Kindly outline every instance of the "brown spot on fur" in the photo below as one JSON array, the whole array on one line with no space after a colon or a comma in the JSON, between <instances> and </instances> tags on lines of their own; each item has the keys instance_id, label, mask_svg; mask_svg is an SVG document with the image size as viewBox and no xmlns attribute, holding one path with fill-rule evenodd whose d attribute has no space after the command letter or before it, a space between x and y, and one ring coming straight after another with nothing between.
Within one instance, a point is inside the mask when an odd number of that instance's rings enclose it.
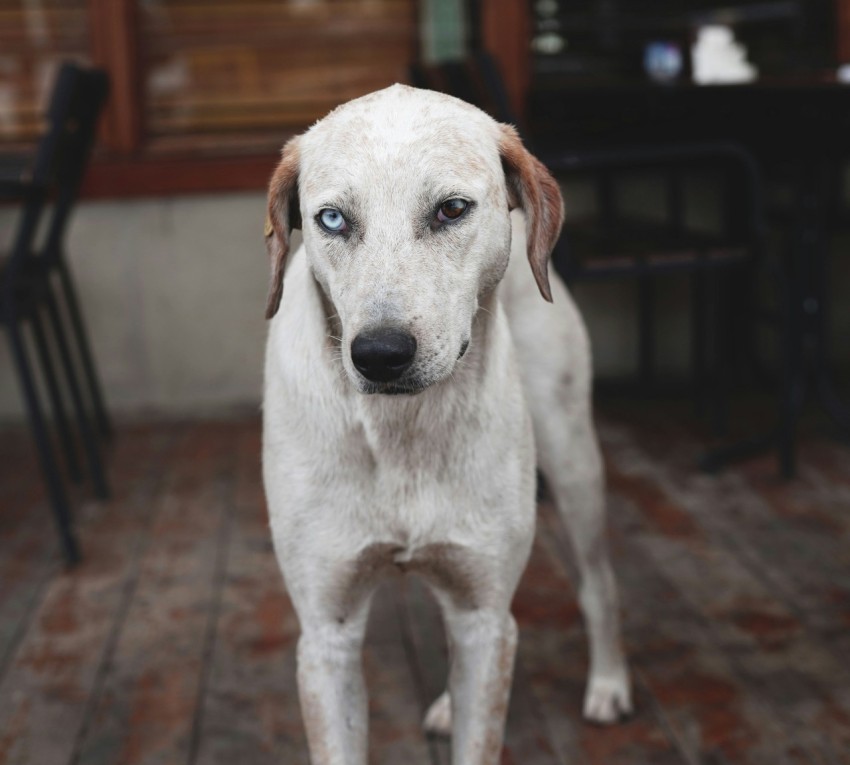
<instances>
[{"instance_id":1,"label":"brown spot on fur","mask_svg":"<svg viewBox=\"0 0 850 765\"><path fill-rule=\"evenodd\" d=\"M504 635L501 642L497 667L497 673L488 694L491 700L491 706L489 712L489 724L484 740L482 763L491 763L495 765L499 762L499 757L503 744L504 730L512 681L517 639L516 630L512 623L510 628Z\"/></svg>"},{"instance_id":2,"label":"brown spot on fur","mask_svg":"<svg viewBox=\"0 0 850 765\"><path fill-rule=\"evenodd\" d=\"M565 370L560 376L558 380L558 385L563 392L571 392L575 384L575 374L570 370Z\"/></svg>"}]
</instances>

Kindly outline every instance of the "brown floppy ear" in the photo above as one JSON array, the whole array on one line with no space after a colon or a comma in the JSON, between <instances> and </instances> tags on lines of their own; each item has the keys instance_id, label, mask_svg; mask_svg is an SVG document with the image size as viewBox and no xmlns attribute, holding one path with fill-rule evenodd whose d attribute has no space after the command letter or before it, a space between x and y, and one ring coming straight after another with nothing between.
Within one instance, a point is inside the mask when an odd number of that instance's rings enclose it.
<instances>
[{"instance_id":1,"label":"brown floppy ear","mask_svg":"<svg viewBox=\"0 0 850 765\"><path fill-rule=\"evenodd\" d=\"M268 196L268 212L264 231L267 250L271 263L271 278L265 316L270 320L277 312L281 301L283 286L283 276L290 243L290 234L292 229L301 227L298 193L298 178L300 161L297 137L289 140L284 146L281 159L270 181Z\"/></svg>"},{"instance_id":2,"label":"brown floppy ear","mask_svg":"<svg viewBox=\"0 0 850 765\"><path fill-rule=\"evenodd\" d=\"M542 163L525 149L515 129L508 125L501 125L500 151L507 181L510 209L521 207L525 212L527 224L527 248L530 265L541 294L547 301L553 302L548 277L548 259L558 239L564 218L564 205L558 184Z\"/></svg>"}]
</instances>

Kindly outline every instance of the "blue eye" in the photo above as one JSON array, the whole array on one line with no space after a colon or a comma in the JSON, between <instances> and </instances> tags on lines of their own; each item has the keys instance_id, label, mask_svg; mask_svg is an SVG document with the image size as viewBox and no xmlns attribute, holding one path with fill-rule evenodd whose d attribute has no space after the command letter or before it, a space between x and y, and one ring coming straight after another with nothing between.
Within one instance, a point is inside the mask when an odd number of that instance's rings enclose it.
<instances>
[{"instance_id":1,"label":"blue eye","mask_svg":"<svg viewBox=\"0 0 850 765\"><path fill-rule=\"evenodd\" d=\"M346 220L343 215L339 210L332 208L325 208L319 212L317 217L318 221L323 228L330 233L339 233L344 232L347 228Z\"/></svg>"}]
</instances>

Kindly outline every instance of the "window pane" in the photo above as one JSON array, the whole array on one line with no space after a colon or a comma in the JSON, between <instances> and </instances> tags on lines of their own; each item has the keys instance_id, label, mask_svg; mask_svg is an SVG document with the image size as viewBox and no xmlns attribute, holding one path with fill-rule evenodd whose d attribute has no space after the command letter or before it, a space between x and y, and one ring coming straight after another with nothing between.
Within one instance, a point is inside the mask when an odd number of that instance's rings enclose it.
<instances>
[{"instance_id":1,"label":"window pane","mask_svg":"<svg viewBox=\"0 0 850 765\"><path fill-rule=\"evenodd\" d=\"M400 80L404 81L415 47L415 10L413 0L196 0L139 0L146 73L146 129L153 136L207 133L217 134L255 132L305 127L339 103Z\"/></svg>"},{"instance_id":2,"label":"window pane","mask_svg":"<svg viewBox=\"0 0 850 765\"><path fill-rule=\"evenodd\" d=\"M30 142L40 133L41 121L58 66L64 60L88 61L89 37L86 0L0 0L0 142Z\"/></svg>"}]
</instances>

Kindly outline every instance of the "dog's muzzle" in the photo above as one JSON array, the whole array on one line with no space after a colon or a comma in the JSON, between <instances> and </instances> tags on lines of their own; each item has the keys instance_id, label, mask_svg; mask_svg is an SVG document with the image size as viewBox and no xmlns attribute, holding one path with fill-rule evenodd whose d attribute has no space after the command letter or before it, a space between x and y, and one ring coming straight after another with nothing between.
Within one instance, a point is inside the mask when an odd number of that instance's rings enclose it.
<instances>
[{"instance_id":1,"label":"dog's muzzle","mask_svg":"<svg viewBox=\"0 0 850 765\"><path fill-rule=\"evenodd\" d=\"M415 338L404 331L392 328L378 328L362 332L355 337L351 344L351 358L354 366L363 377L372 382L384 383L399 380L413 362L417 347Z\"/></svg>"}]
</instances>

